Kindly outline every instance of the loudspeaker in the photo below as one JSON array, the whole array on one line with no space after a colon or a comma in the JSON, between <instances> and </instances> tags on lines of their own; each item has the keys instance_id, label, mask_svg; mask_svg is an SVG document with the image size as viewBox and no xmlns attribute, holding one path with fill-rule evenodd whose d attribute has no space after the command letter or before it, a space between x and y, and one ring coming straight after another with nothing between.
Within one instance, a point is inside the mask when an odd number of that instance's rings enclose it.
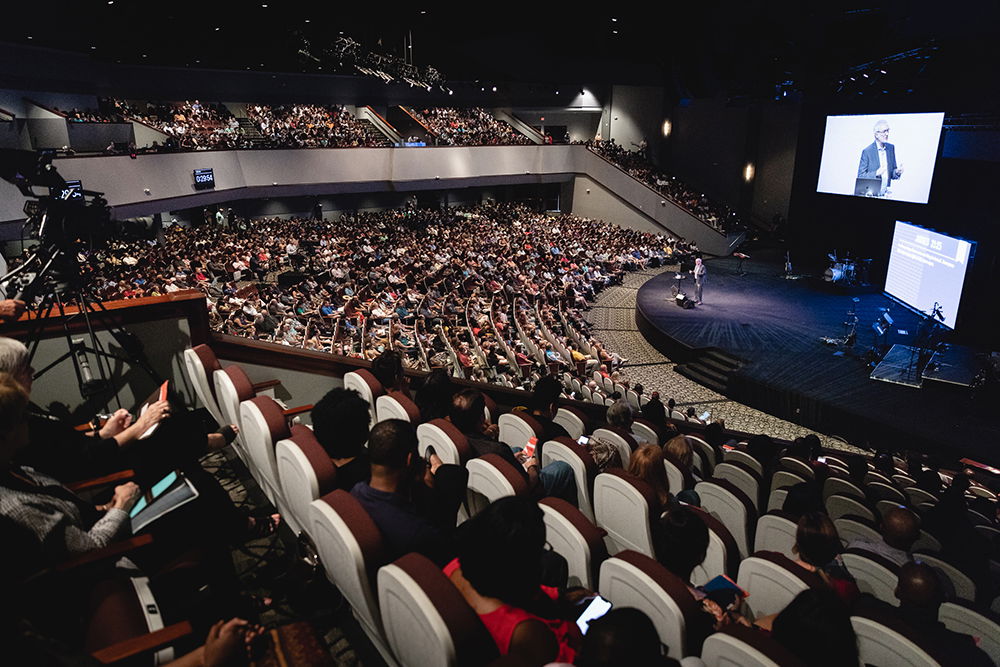
<instances>
[{"instance_id":1,"label":"loudspeaker","mask_svg":"<svg viewBox=\"0 0 1000 667\"><path fill-rule=\"evenodd\" d=\"M694 308L695 304L692 300L687 298L685 294L678 294L675 298L675 304L679 307L686 309Z\"/></svg>"}]
</instances>

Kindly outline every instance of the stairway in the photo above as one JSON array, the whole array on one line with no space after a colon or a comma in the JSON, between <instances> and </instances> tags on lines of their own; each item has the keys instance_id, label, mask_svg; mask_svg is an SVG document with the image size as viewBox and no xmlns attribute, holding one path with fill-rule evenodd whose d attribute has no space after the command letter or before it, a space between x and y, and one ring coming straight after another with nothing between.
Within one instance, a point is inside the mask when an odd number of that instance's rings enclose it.
<instances>
[{"instance_id":1,"label":"stairway","mask_svg":"<svg viewBox=\"0 0 1000 667\"><path fill-rule=\"evenodd\" d=\"M253 146L257 147L264 142L264 139L256 125L248 118L244 117L238 117L237 119L241 130L245 138L250 141Z\"/></svg>"},{"instance_id":2,"label":"stairway","mask_svg":"<svg viewBox=\"0 0 1000 667\"><path fill-rule=\"evenodd\" d=\"M696 352L692 361L682 364L677 364L674 369L679 374L721 394L725 394L729 383L729 376L743 364L740 360L718 349L708 348Z\"/></svg>"}]
</instances>

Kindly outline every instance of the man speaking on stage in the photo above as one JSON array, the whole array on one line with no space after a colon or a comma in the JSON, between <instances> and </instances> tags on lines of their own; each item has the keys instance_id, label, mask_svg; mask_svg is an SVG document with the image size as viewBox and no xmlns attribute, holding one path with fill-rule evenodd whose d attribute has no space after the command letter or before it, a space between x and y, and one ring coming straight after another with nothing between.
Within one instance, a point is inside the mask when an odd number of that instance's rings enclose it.
<instances>
[{"instance_id":1,"label":"man speaking on stage","mask_svg":"<svg viewBox=\"0 0 1000 667\"><path fill-rule=\"evenodd\" d=\"M695 281L695 300L697 305L702 305L703 288L707 273L707 268L703 263L701 258L695 258L695 266L692 271Z\"/></svg>"},{"instance_id":2,"label":"man speaking on stage","mask_svg":"<svg viewBox=\"0 0 1000 667\"><path fill-rule=\"evenodd\" d=\"M901 178L903 171L902 165L897 163L896 159L895 146L887 141L890 129L887 120L881 119L875 123L873 130L875 139L872 144L863 149L861 154L857 177L869 179L879 178L882 182L878 196L885 196L892 180L897 180Z\"/></svg>"}]
</instances>

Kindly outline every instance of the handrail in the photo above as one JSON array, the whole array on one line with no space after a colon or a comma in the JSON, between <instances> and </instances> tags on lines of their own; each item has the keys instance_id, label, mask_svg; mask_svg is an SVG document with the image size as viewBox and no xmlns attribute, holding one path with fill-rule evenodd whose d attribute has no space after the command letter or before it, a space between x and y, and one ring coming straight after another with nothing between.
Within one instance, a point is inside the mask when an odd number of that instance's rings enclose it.
<instances>
[{"instance_id":1,"label":"handrail","mask_svg":"<svg viewBox=\"0 0 1000 667\"><path fill-rule=\"evenodd\" d=\"M0 115L5 115L10 117L9 120L4 120L5 123L11 121L16 120L17 116L12 112L9 111L2 107L0 107Z\"/></svg>"},{"instance_id":2,"label":"handrail","mask_svg":"<svg viewBox=\"0 0 1000 667\"><path fill-rule=\"evenodd\" d=\"M373 108L369 105L366 105L365 109L368 109L370 114L372 114L376 117L387 127L399 138L401 139L402 137L398 130Z\"/></svg>"},{"instance_id":3,"label":"handrail","mask_svg":"<svg viewBox=\"0 0 1000 667\"><path fill-rule=\"evenodd\" d=\"M630 174L620 166L599 153L588 146L584 146L589 152L609 164L629 178L642 186L687 214L724 238L728 238L728 236L711 225L688 209L682 206L672 198L658 191L648 184L636 178Z\"/></svg>"},{"instance_id":4,"label":"handrail","mask_svg":"<svg viewBox=\"0 0 1000 667\"><path fill-rule=\"evenodd\" d=\"M25 97L24 100L31 104L62 118L68 120L68 116L64 113L54 108L51 108L46 105L42 104L38 102L33 99Z\"/></svg>"},{"instance_id":5,"label":"handrail","mask_svg":"<svg viewBox=\"0 0 1000 667\"><path fill-rule=\"evenodd\" d=\"M422 127L432 137L439 138L439 135L428 127L426 124L417 117L406 107L402 105L398 105L401 110L409 116Z\"/></svg>"}]
</instances>

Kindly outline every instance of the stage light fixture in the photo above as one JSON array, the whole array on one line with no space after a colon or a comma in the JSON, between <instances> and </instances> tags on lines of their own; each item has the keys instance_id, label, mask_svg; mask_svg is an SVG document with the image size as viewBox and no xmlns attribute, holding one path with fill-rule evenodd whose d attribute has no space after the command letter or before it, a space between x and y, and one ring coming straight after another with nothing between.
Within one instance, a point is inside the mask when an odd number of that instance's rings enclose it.
<instances>
[{"instance_id":1,"label":"stage light fixture","mask_svg":"<svg viewBox=\"0 0 1000 667\"><path fill-rule=\"evenodd\" d=\"M669 119L665 119L662 124L662 135L665 137L669 137L671 133L672 129L672 124Z\"/></svg>"},{"instance_id":2,"label":"stage light fixture","mask_svg":"<svg viewBox=\"0 0 1000 667\"><path fill-rule=\"evenodd\" d=\"M743 172L743 176L746 183L749 183L754 179L755 169L753 162L748 162L745 166Z\"/></svg>"}]
</instances>

